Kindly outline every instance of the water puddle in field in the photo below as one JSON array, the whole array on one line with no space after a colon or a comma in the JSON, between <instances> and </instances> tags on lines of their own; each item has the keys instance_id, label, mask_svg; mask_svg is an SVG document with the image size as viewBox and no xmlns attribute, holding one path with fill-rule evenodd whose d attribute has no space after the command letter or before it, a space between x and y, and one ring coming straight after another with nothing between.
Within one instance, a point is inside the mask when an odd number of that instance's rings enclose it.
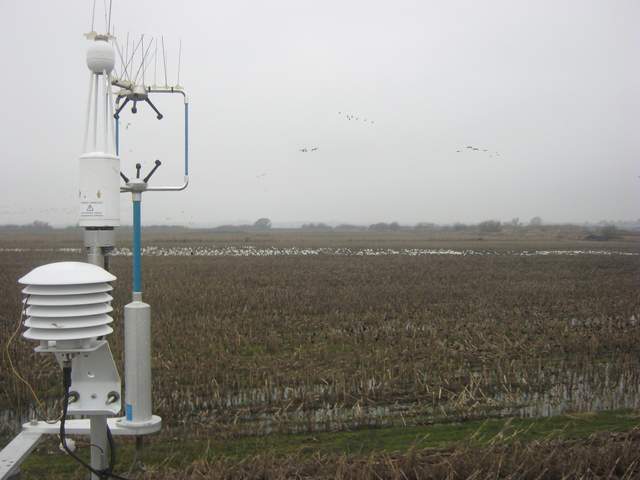
<instances>
[{"instance_id":1,"label":"water puddle in field","mask_svg":"<svg viewBox=\"0 0 640 480\"><path fill-rule=\"evenodd\" d=\"M263 257L286 256L333 256L366 257L405 256L413 257L430 256L574 256L587 255L610 256L639 256L639 252L627 252L607 250L541 250L521 251L513 250L505 251L461 249L431 249L409 248L404 249L344 248L331 248L267 247L261 248L249 246L238 247L230 246L221 247L209 246L190 246L170 247L146 246L141 253L145 256L160 256L179 257L186 256L209 257ZM41 249L15 248L0 248L0 252L54 252L79 254L83 251L79 248ZM132 252L128 247L114 249L112 256L131 256Z\"/></svg>"},{"instance_id":2,"label":"water puddle in field","mask_svg":"<svg viewBox=\"0 0 640 480\"><path fill-rule=\"evenodd\" d=\"M640 408L640 369L637 364L621 366L611 362L588 364L585 368L557 367L540 367L536 372L517 375L520 381L499 381L499 374L490 379L482 379L480 373L471 373L469 384L456 392L448 391L442 387L433 387L427 392L407 392L403 394L384 393L384 385L373 378L359 385L358 391L345 391L345 385L323 384L307 386L254 389L218 395L213 398L199 398L177 389L169 398L157 398L156 413L167 416L169 411L175 423L188 427L213 426L232 428L234 432L242 434L295 433L336 430L369 426L384 426L442 422L474 418L499 417L548 417L565 413ZM17 432L21 423L28 421L29 412L0 411L0 434L6 435ZM398 399L392 402L386 399L394 396ZM345 405L344 398L349 398L349 404Z\"/></svg>"},{"instance_id":3,"label":"water puddle in field","mask_svg":"<svg viewBox=\"0 0 640 480\"><path fill-rule=\"evenodd\" d=\"M309 387L258 389L220 396L213 399L192 399L182 402L178 392L172 407L173 411L193 412L189 418L203 424L232 423L239 434L265 434L273 432L292 433L335 430L368 426L383 426L441 422L469 418L502 417L548 417L570 412L589 412L603 410L640 409L640 371L637 367L620 369L608 362L595 365L591 365L581 372L570 368L542 369L528 378L522 377L518 384L489 383L481 387L481 381L472 382L460 392L440 398L443 389L432 389L432 393L413 400L399 399L392 403L376 398L376 390L384 386L372 379L358 392L351 392L350 399L361 398L348 406L341 403L345 387L323 384ZM184 424L188 425L190 420L186 418Z\"/></svg>"}]
</instances>

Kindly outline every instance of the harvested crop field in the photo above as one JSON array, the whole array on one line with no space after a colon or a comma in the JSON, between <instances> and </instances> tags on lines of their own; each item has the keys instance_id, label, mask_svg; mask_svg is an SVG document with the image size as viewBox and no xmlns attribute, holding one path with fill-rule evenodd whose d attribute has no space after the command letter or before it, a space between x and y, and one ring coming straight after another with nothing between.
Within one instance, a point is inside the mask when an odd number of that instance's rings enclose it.
<instances>
[{"instance_id":1,"label":"harvested crop field","mask_svg":"<svg viewBox=\"0 0 640 480\"><path fill-rule=\"evenodd\" d=\"M153 308L153 365L155 410L166 421L160 440L188 434L192 438L239 438L256 435L331 432L371 427L406 427L498 417L543 417L567 413L640 408L640 288L640 258L636 241L620 242L615 247L539 241L535 248L510 240L507 254L499 242L485 241L484 250L501 254L465 255L342 255L327 253L316 255L148 255L143 262L144 298ZM58 260L83 258L65 242L50 250L23 243L19 249L13 243L0 252L0 315L3 340L15 329L21 300L17 279L35 266ZM35 354L31 343L20 339L10 347L14 363L48 403L52 417L59 406L59 369L51 357ZM0 394L3 434L12 434L29 416L34 404L27 389L10 375L3 357ZM122 307L130 300L130 257L113 256L115 332L108 338L122 372ZM156 241L165 248L226 248L218 237L188 245ZM360 236L357 248L408 249L397 241L367 246L366 234ZM447 248L429 244L413 237L410 248ZM278 248L297 248L297 244L278 238ZM477 245L460 243L454 249L478 250ZM551 254L523 255L533 250ZM557 251L582 252L569 255ZM226 247L240 247L230 241Z\"/></svg>"}]
</instances>

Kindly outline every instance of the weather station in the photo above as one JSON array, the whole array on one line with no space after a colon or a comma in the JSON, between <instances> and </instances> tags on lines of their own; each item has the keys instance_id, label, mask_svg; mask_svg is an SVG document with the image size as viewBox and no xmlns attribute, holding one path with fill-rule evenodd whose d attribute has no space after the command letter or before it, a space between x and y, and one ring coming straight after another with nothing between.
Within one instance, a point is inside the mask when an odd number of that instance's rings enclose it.
<instances>
[{"instance_id":1,"label":"weather station","mask_svg":"<svg viewBox=\"0 0 640 480\"><path fill-rule=\"evenodd\" d=\"M83 230L87 262L60 262L39 266L19 279L24 297L17 332L22 331L23 338L36 342L35 353L54 355L62 371L63 398L61 415L55 420L33 420L23 425L22 430L0 453L0 480L14 478L19 472L20 464L36 446L44 435L59 435L61 449L85 468L92 479L126 478L114 473L116 457L114 436L131 436L136 438L137 455L141 453L144 436L161 431L162 419L153 414L151 360L151 306L143 301L142 275L141 214L142 193L148 192L183 191L189 183L189 103L187 94L178 81L173 86L168 83L163 37L161 41L164 63L164 86L145 84L145 71L149 65L151 43L142 36L131 53L123 52L116 38L111 32L111 8L110 4L104 33L91 32L85 35L89 43L86 55L89 76L83 148L79 158L78 221ZM184 141L183 177L175 185L157 186L149 183L162 162L156 159L151 171L143 172L141 163L136 163L133 176L122 168L119 148L121 118L129 113L125 107L131 105L131 114L138 113L138 103L146 105L150 109L140 109L140 114L154 113L158 121L164 118L152 100L158 94L179 95L184 109L183 123L177 136ZM109 272L109 256L115 245L115 230L120 224L120 195L131 194L133 223L132 256L133 289L130 302L124 308L124 390L108 341L114 320L111 293L116 277ZM69 435L89 436L90 463L76 453L75 444ZM115 71L118 57L120 61L119 74Z\"/></svg>"}]
</instances>

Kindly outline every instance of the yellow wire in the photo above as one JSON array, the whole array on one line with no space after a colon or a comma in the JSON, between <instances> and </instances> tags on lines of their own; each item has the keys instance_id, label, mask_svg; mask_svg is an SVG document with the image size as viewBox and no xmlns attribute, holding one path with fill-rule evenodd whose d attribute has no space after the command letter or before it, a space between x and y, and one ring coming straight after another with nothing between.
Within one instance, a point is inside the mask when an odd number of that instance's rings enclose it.
<instances>
[{"instance_id":1,"label":"yellow wire","mask_svg":"<svg viewBox=\"0 0 640 480\"><path fill-rule=\"evenodd\" d=\"M55 423L60 420L60 415L56 420L47 419L46 411L44 407L44 404L40 399L30 383L18 372L13 363L10 351L10 347L14 339L20 330L23 318L26 312L28 296L27 296L24 303L17 326L15 330L6 343L5 348L5 353L11 370L15 377L27 386L37 404L47 423Z\"/></svg>"}]
</instances>

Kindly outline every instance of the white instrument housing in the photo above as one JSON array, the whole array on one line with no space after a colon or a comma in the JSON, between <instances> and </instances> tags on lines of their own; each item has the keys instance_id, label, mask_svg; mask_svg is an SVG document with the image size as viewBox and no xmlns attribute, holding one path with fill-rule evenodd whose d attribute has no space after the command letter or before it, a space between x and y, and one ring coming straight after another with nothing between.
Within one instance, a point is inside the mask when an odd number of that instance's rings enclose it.
<instances>
[{"instance_id":1,"label":"white instrument housing","mask_svg":"<svg viewBox=\"0 0 640 480\"><path fill-rule=\"evenodd\" d=\"M79 162L79 226L84 227L115 227L120 225L120 160L118 156L97 152L81 155Z\"/></svg>"},{"instance_id":2,"label":"white instrument housing","mask_svg":"<svg viewBox=\"0 0 640 480\"><path fill-rule=\"evenodd\" d=\"M117 278L99 266L81 262L58 262L38 267L20 279L20 283L25 285L24 311L27 315L24 324L27 328L23 335L27 339L41 341L40 349L57 353L86 350L94 350L99 338L109 334L113 331L110 325L114 320L108 315L113 309L111 305L112 297L105 292L112 290L108 282Z\"/></svg>"}]
</instances>

